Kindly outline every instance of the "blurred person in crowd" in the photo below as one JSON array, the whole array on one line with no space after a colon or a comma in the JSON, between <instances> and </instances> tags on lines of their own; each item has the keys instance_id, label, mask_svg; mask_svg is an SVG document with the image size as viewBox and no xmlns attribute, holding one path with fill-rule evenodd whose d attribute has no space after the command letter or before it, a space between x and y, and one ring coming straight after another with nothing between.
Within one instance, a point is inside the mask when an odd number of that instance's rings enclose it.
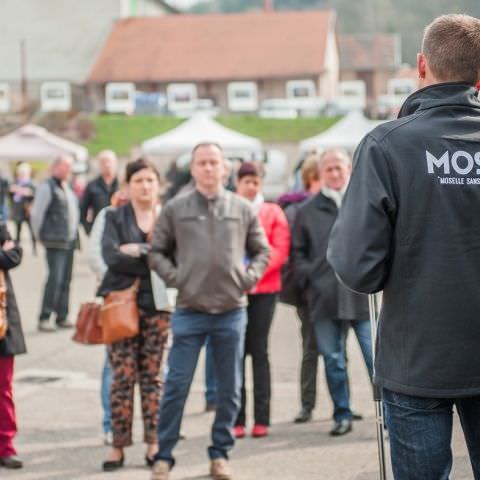
<instances>
[{"instance_id":1,"label":"blurred person in crowd","mask_svg":"<svg viewBox=\"0 0 480 480\"><path fill-rule=\"evenodd\" d=\"M451 438L454 406L460 418L475 478L480 479L480 323L478 319L480 272L480 223L475 211L480 202L478 159L480 140L480 103L477 87L480 75L480 20L466 15L444 15L433 21L425 30L421 52L417 57L417 68L421 89L409 96L402 107L398 119L379 126L365 137L356 151L354 172L330 239L328 260L344 283L354 290L366 293L384 291L376 344L375 383L381 388L389 434L392 466L395 479L449 479L452 466Z\"/></svg>"},{"instance_id":2,"label":"blurred person in crowd","mask_svg":"<svg viewBox=\"0 0 480 480\"><path fill-rule=\"evenodd\" d=\"M300 374L300 390L301 408L294 420L295 423L304 423L310 421L312 417L312 412L316 404L317 372L319 358L313 323L308 319L307 310L307 302L304 292L297 287L293 272L291 257L288 263L284 266L282 274L282 290L280 296L280 301L295 306L301 323L302 355ZM291 234L293 233L296 215L305 201L320 190L321 185L320 181L318 164L319 160L319 154L312 152L306 156L301 167L301 176L304 190L285 194L278 198L278 202L284 210L289 226Z\"/></svg>"},{"instance_id":3,"label":"blurred person in crowd","mask_svg":"<svg viewBox=\"0 0 480 480\"><path fill-rule=\"evenodd\" d=\"M216 413L212 431L212 444L208 449L210 460L210 473L214 480L230 480L232 475L228 460L228 453L234 445L233 428L240 404L241 370L246 322L246 292L250 290L262 275L268 261L268 245L258 220L250 204L235 194L224 189L221 182L224 174L223 152L219 144L203 143L196 146L192 153L191 170L195 183L195 189L168 202L164 208L156 225L150 256L150 265L170 286L178 289L177 306L172 322L173 342L169 358L169 368L160 409L160 420L158 432L159 448L151 480L167 480L174 461L172 453L178 440L184 408L201 348L209 336L213 352L217 385ZM250 260L248 266L243 262L248 255Z\"/></svg>"},{"instance_id":4,"label":"blurred person in crowd","mask_svg":"<svg viewBox=\"0 0 480 480\"><path fill-rule=\"evenodd\" d=\"M106 207L100 211L96 217L91 230L88 243L88 258L89 266L95 274L97 279L97 284L101 283L108 268L103 258L102 251L102 242L105 225L105 219L107 211L125 205L128 201L128 185L125 183L120 186L119 190L112 195L110 207ZM101 400L103 412L102 424L104 435L104 444L111 445L113 440L111 428L111 420L110 397L112 378L112 372L110 362L108 356L108 347L107 347L101 378Z\"/></svg>"},{"instance_id":5,"label":"blurred person in crowd","mask_svg":"<svg viewBox=\"0 0 480 480\"><path fill-rule=\"evenodd\" d=\"M6 224L9 216L8 204L9 188L9 182L0 172L0 225Z\"/></svg>"},{"instance_id":6,"label":"blurred person in crowd","mask_svg":"<svg viewBox=\"0 0 480 480\"><path fill-rule=\"evenodd\" d=\"M134 387L138 376L144 427L144 440L147 445L145 461L148 466L152 466L154 457L158 449L157 436L158 410L161 393L160 371L168 334L170 314L166 311L157 310L152 289L151 272L146 258L150 247L149 241L159 209L160 179L158 172L151 163L143 159L139 159L128 164L126 169L129 203L106 212L104 232L102 242L102 256L108 268L97 293L102 297L113 291L122 290L132 286L138 278L140 282L137 294L137 302L140 312L139 335L114 342L109 348L109 358L113 374L111 389L111 425L113 436L113 449L103 465L104 471L114 471L124 466L124 448L132 444L132 434Z\"/></svg>"},{"instance_id":7,"label":"blurred person in crowd","mask_svg":"<svg viewBox=\"0 0 480 480\"><path fill-rule=\"evenodd\" d=\"M78 243L79 208L77 198L68 183L72 170L73 160L71 156L62 155L55 160L51 168L51 176L37 188L31 212L31 221L35 237L45 246L48 269L48 276L44 291L40 314L38 327L40 331L48 332L53 331L57 328L72 328L73 324L68 319L70 288L74 255L74 251ZM52 314L56 316L54 325L52 324L50 318Z\"/></svg>"},{"instance_id":8,"label":"blurred person in crowd","mask_svg":"<svg viewBox=\"0 0 480 480\"><path fill-rule=\"evenodd\" d=\"M9 469L15 469L22 468L23 464L22 460L18 457L13 441L17 431L15 408L13 394L14 356L25 353L26 349L19 311L17 305L12 283L8 271L20 264L22 256L22 249L12 241L6 228L3 224L0 228L0 269L4 274L6 290L6 314L8 325L6 336L0 340L0 466Z\"/></svg>"},{"instance_id":9,"label":"blurred person in crowd","mask_svg":"<svg viewBox=\"0 0 480 480\"><path fill-rule=\"evenodd\" d=\"M83 194L80 206L81 211L80 218L85 231L89 234L96 216L104 208L110 205L110 200L113 194L117 191L119 186L117 176L117 167L118 161L115 153L110 150L104 150L98 154L98 160L100 175L88 183Z\"/></svg>"},{"instance_id":10,"label":"blurred person in crowd","mask_svg":"<svg viewBox=\"0 0 480 480\"><path fill-rule=\"evenodd\" d=\"M262 277L248 293L247 322L243 363L243 376L241 406L235 423L234 432L237 439L245 437L246 413L245 362L247 354L251 356L253 373L254 417L254 425L251 433L253 437L263 437L268 435L268 428L270 424L270 408L271 386L270 366L268 351L268 339L279 291L281 287L281 269L288 257L290 245L290 233L287 220L281 208L275 204L265 202L261 192L262 184L260 167L255 163L251 162L244 162L237 173L236 193L251 203L265 233L270 249L270 258L266 269ZM248 266L249 259L245 258Z\"/></svg>"},{"instance_id":11,"label":"blurred person in crowd","mask_svg":"<svg viewBox=\"0 0 480 480\"><path fill-rule=\"evenodd\" d=\"M31 235L32 246L34 254L36 254L36 240L31 223L31 209L35 193L35 187L31 178L32 171L31 166L27 163L21 162L16 166L15 173L15 179L9 189L11 201L11 217L16 226L16 242L19 243L21 239L21 234L23 223L26 223Z\"/></svg>"},{"instance_id":12,"label":"blurred person in crowd","mask_svg":"<svg viewBox=\"0 0 480 480\"><path fill-rule=\"evenodd\" d=\"M339 282L326 259L327 248L330 231L337 216L350 176L350 159L345 151L338 149L331 149L322 153L319 160L319 174L322 184L320 191L300 208L297 214L292 241L292 258L294 274L298 287L306 293L308 321L312 322L317 342L318 352L323 356L328 389L334 405L334 426L330 432L331 436L341 436L352 430L352 415L350 403L345 354L345 330L343 322L350 321L359 342L370 375L372 366L371 340L367 297L350 291Z\"/></svg>"}]
</instances>

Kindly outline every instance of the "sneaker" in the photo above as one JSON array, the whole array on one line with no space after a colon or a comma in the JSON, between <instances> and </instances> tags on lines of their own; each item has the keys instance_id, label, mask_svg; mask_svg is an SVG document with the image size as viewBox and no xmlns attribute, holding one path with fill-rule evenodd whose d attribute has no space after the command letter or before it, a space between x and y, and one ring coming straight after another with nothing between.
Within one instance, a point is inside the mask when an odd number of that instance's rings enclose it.
<instances>
[{"instance_id":1,"label":"sneaker","mask_svg":"<svg viewBox=\"0 0 480 480\"><path fill-rule=\"evenodd\" d=\"M151 480L168 480L169 478L170 464L167 462L162 460L158 460L153 464L152 471Z\"/></svg>"},{"instance_id":2,"label":"sneaker","mask_svg":"<svg viewBox=\"0 0 480 480\"><path fill-rule=\"evenodd\" d=\"M233 429L233 434L235 438L240 439L245 437L246 433L245 426L241 425L235 425Z\"/></svg>"},{"instance_id":3,"label":"sneaker","mask_svg":"<svg viewBox=\"0 0 480 480\"><path fill-rule=\"evenodd\" d=\"M71 329L75 327L75 324L68 320L57 320L57 322L56 323L58 328L65 329Z\"/></svg>"},{"instance_id":4,"label":"sneaker","mask_svg":"<svg viewBox=\"0 0 480 480\"><path fill-rule=\"evenodd\" d=\"M210 475L213 480L233 480L233 475L230 467L227 460L224 458L220 458L211 460L210 469ZM154 480L159 480L157 479L151 479Z\"/></svg>"},{"instance_id":5,"label":"sneaker","mask_svg":"<svg viewBox=\"0 0 480 480\"><path fill-rule=\"evenodd\" d=\"M260 424L255 424L253 428L251 433L252 437L257 438L259 438L264 437L269 435L268 426Z\"/></svg>"},{"instance_id":6,"label":"sneaker","mask_svg":"<svg viewBox=\"0 0 480 480\"><path fill-rule=\"evenodd\" d=\"M54 332L57 330L56 326L51 323L48 319L44 320L40 320L38 324L38 330L41 332Z\"/></svg>"},{"instance_id":7,"label":"sneaker","mask_svg":"<svg viewBox=\"0 0 480 480\"><path fill-rule=\"evenodd\" d=\"M104 433L104 437L103 441L104 445L109 446L113 445L113 435L111 431L109 432Z\"/></svg>"}]
</instances>

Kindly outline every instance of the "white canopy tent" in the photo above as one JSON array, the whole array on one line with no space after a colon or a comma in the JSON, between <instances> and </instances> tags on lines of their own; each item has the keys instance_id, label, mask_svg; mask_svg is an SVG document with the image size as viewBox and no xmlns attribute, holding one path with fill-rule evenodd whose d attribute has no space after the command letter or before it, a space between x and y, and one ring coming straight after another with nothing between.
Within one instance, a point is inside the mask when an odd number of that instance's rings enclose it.
<instances>
[{"instance_id":1,"label":"white canopy tent","mask_svg":"<svg viewBox=\"0 0 480 480\"><path fill-rule=\"evenodd\" d=\"M178 156L190 152L196 144L203 142L215 142L221 145L226 154L240 154L245 153L250 155L254 152L261 152L262 146L260 140L237 132L223 126L211 118L204 114L196 114L175 128L166 133L145 141L142 145L142 150L146 155L155 156L176 155Z\"/></svg>"},{"instance_id":2,"label":"white canopy tent","mask_svg":"<svg viewBox=\"0 0 480 480\"><path fill-rule=\"evenodd\" d=\"M32 124L28 124L0 138L0 158L12 160L51 160L62 154L68 154L74 157L76 161L85 162L88 157L88 152L86 148L82 146L57 136L49 132L45 128Z\"/></svg>"},{"instance_id":3,"label":"white canopy tent","mask_svg":"<svg viewBox=\"0 0 480 480\"><path fill-rule=\"evenodd\" d=\"M369 120L360 111L353 111L344 117L329 129L322 133L313 137L308 138L300 142L299 148L302 153L315 150L321 151L330 148L340 147L353 152L364 136L381 122Z\"/></svg>"}]
</instances>

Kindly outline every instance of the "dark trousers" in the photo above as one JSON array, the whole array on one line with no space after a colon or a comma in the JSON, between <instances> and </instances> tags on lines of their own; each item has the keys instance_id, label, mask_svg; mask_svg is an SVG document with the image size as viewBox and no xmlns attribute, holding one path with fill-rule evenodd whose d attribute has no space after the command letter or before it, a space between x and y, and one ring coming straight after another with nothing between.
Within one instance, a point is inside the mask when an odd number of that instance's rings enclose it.
<instances>
[{"instance_id":1,"label":"dark trousers","mask_svg":"<svg viewBox=\"0 0 480 480\"><path fill-rule=\"evenodd\" d=\"M55 312L57 323L67 320L69 304L70 285L72 273L74 252L73 248L68 249L46 248L46 254L48 269L48 276L44 291L43 298L39 320L48 320L51 314Z\"/></svg>"},{"instance_id":2,"label":"dark trousers","mask_svg":"<svg viewBox=\"0 0 480 480\"><path fill-rule=\"evenodd\" d=\"M453 414L454 405L459 415L469 453L475 480L480 480L480 396L467 398L451 399L418 397L401 394L384 389L383 396L386 412L386 421L389 433L393 473L396 480L449 480L452 466L452 453L451 446Z\"/></svg>"},{"instance_id":3,"label":"dark trousers","mask_svg":"<svg viewBox=\"0 0 480 480\"><path fill-rule=\"evenodd\" d=\"M16 455L16 451L13 445L13 440L17 431L15 408L13 398L13 380L14 356L7 356L5 357L0 357L0 458Z\"/></svg>"},{"instance_id":4,"label":"dark trousers","mask_svg":"<svg viewBox=\"0 0 480 480\"><path fill-rule=\"evenodd\" d=\"M36 253L36 240L31 223L30 219L24 219L26 220L21 220L16 222L16 242L19 243L21 242L21 232L23 224L24 223L26 223L28 228L30 232L31 239L33 252Z\"/></svg>"},{"instance_id":5,"label":"dark trousers","mask_svg":"<svg viewBox=\"0 0 480 480\"><path fill-rule=\"evenodd\" d=\"M241 393L241 407L237 418L236 425L245 425L246 421L246 399L245 376L245 360L247 355L251 356L252 361L254 392L254 418L255 424L266 425L270 425L270 409L271 387L270 367L268 353L268 337L274 314L277 298L277 294L257 294L253 295L248 295L248 303L247 314L248 320L245 339L245 351L243 359L243 379Z\"/></svg>"},{"instance_id":6,"label":"dark trousers","mask_svg":"<svg viewBox=\"0 0 480 480\"><path fill-rule=\"evenodd\" d=\"M319 357L314 326L313 322L309 321L308 313L306 307L298 306L297 313L301 322L302 350L301 370L300 374L301 400L302 407L308 410L313 410L316 402L317 372Z\"/></svg>"}]
</instances>

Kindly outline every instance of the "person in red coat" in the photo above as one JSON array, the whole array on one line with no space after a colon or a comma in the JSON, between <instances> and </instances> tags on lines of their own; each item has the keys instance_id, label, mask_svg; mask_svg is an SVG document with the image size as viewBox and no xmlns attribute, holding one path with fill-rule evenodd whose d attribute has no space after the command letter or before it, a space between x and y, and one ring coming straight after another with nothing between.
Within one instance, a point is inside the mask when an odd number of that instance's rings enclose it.
<instances>
[{"instance_id":1,"label":"person in red coat","mask_svg":"<svg viewBox=\"0 0 480 480\"><path fill-rule=\"evenodd\" d=\"M270 403L271 389L270 368L268 354L268 338L278 296L281 289L281 268L288 259L290 244L290 233L287 220L281 208L276 204L264 202L261 192L262 183L260 168L254 163L244 162L238 171L237 176L237 193L252 203L264 230L271 250L268 265L263 276L248 294L248 307L247 311L248 319L245 341L244 361L243 365L245 371L245 357L251 354L253 371L254 391L254 425L252 431L252 437L262 437L268 435L268 429L270 422ZM235 424L234 433L237 439L245 436L246 414L246 403L245 372L244 370L242 389L241 407Z\"/></svg>"}]
</instances>

